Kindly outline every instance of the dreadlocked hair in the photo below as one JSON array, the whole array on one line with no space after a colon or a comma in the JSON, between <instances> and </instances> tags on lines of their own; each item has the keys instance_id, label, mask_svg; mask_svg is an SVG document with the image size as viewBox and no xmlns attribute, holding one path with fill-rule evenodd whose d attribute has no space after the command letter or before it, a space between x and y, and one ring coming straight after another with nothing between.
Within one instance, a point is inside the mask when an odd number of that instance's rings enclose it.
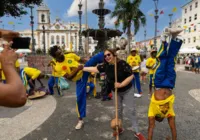
<instances>
[{"instance_id":1,"label":"dreadlocked hair","mask_svg":"<svg viewBox=\"0 0 200 140\"><path fill-rule=\"evenodd\" d=\"M56 51L60 48L56 45L52 47L49 49L49 54L53 57L55 58L56 56Z\"/></svg>"}]
</instances>

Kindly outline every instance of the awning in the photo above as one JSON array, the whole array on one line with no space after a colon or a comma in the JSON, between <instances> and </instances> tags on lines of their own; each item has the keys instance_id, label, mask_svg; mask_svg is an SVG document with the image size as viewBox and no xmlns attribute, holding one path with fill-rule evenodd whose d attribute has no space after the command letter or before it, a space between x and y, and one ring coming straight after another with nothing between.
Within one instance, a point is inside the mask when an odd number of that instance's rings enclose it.
<instances>
[{"instance_id":1,"label":"awning","mask_svg":"<svg viewBox=\"0 0 200 140\"><path fill-rule=\"evenodd\" d=\"M179 54L183 54L192 53L200 53L200 50L196 49L196 47L183 47L185 48L181 48L179 52Z\"/></svg>"}]
</instances>

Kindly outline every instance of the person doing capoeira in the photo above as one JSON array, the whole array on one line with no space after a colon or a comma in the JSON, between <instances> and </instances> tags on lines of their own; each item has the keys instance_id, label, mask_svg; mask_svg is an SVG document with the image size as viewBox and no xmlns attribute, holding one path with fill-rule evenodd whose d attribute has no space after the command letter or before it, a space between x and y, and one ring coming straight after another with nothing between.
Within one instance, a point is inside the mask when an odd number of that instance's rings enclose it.
<instances>
[{"instance_id":1,"label":"person doing capoeira","mask_svg":"<svg viewBox=\"0 0 200 140\"><path fill-rule=\"evenodd\" d=\"M172 136L172 140L176 140L177 139L177 135L175 123L175 114L173 106L175 98L174 94L173 93L173 89L175 86L176 77L175 66L175 58L178 53L180 48L182 44L182 40L178 39L177 37L180 32L182 32L182 29L178 29L166 28L165 33L172 36L171 42L169 44L169 48L167 51L168 45L167 41L163 41L160 49L157 54L157 59L158 65L156 68L155 73L153 79L153 83L155 87L155 90L151 98L148 115L149 121L148 136L148 140L152 140L153 136L153 130L155 126L155 121L161 122L165 118L167 118L171 130Z\"/></svg>"}]
</instances>

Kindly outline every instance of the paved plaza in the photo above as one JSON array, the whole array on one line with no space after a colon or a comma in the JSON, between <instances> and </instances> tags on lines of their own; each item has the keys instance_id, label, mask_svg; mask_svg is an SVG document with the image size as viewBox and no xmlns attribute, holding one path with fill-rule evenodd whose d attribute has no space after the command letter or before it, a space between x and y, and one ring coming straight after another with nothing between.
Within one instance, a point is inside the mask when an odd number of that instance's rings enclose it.
<instances>
[{"instance_id":1,"label":"paved plaza","mask_svg":"<svg viewBox=\"0 0 200 140\"><path fill-rule=\"evenodd\" d=\"M70 89L66 91L63 97L57 95L51 96L47 96L41 99L29 101L27 103L24 107L13 109L1 107L0 110L0 140L19 140L17 139L25 140L109 140L114 139L112 136L112 131L110 127L110 121L113 117L114 112L113 101L109 101L103 102L98 99L87 100L87 117L85 120L85 127L81 130L75 130L74 127L77 122L77 118L75 104L75 84L70 82ZM176 120L178 135L178 140L199 140L200 134L199 132L200 124L198 120L200 120L200 75L196 75L192 73L184 72L180 71L177 75L177 82L175 90L176 99L175 104ZM130 98L133 98L137 106L137 113L140 131L146 136L147 136L148 121L147 114L149 102L148 89L148 85L142 85L144 93L142 98L134 98L132 94ZM161 123L156 123L156 127L154 135L154 140L164 140L168 136L170 136L170 131L166 120ZM120 140L135 140L129 121L125 116L125 123L123 124L126 131L120 136ZM47 80L43 81L47 84Z\"/></svg>"}]
</instances>

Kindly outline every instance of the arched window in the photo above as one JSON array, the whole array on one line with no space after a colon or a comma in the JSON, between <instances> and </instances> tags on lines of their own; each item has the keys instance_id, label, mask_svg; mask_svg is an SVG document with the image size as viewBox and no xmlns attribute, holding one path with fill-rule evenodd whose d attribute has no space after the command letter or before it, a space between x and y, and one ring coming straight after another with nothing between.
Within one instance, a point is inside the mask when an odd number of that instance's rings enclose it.
<instances>
[{"instance_id":1,"label":"arched window","mask_svg":"<svg viewBox=\"0 0 200 140\"><path fill-rule=\"evenodd\" d=\"M56 43L54 41L54 36L51 36L51 44L52 44Z\"/></svg>"},{"instance_id":2,"label":"arched window","mask_svg":"<svg viewBox=\"0 0 200 140\"><path fill-rule=\"evenodd\" d=\"M43 13L41 16L41 21L44 22L45 22L45 15Z\"/></svg>"},{"instance_id":3,"label":"arched window","mask_svg":"<svg viewBox=\"0 0 200 140\"><path fill-rule=\"evenodd\" d=\"M59 44L60 44L60 38L57 34L56 39L56 43Z\"/></svg>"},{"instance_id":4,"label":"arched window","mask_svg":"<svg viewBox=\"0 0 200 140\"><path fill-rule=\"evenodd\" d=\"M62 44L65 44L65 36L62 36Z\"/></svg>"}]
</instances>

